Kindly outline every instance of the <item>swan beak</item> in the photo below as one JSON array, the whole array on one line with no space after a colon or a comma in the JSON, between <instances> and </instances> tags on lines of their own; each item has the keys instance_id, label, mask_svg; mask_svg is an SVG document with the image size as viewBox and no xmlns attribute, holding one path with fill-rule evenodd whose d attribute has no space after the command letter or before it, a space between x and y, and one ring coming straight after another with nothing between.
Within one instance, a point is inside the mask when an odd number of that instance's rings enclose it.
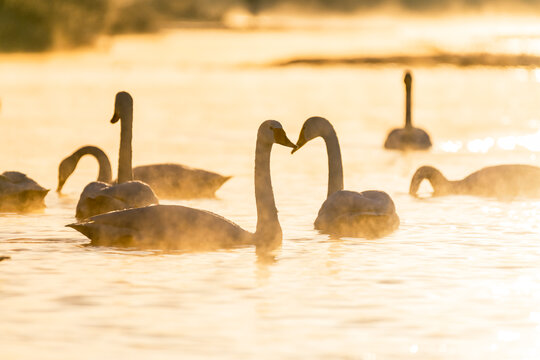
<instances>
[{"instance_id":1,"label":"swan beak","mask_svg":"<svg viewBox=\"0 0 540 360\"><path fill-rule=\"evenodd\" d=\"M296 145L289 140L286 135L285 131L281 128L275 128L273 129L274 135L274 139L275 143L282 145L287 147L296 148Z\"/></svg>"},{"instance_id":2,"label":"swan beak","mask_svg":"<svg viewBox=\"0 0 540 360\"><path fill-rule=\"evenodd\" d=\"M116 111L115 111L112 118L110 122L114 124L115 123L120 119L120 118Z\"/></svg>"},{"instance_id":3,"label":"swan beak","mask_svg":"<svg viewBox=\"0 0 540 360\"><path fill-rule=\"evenodd\" d=\"M291 152L291 154L293 154L298 150L304 145L308 142L307 141L304 135L304 134L303 130L302 130L297 141L296 146Z\"/></svg>"}]
</instances>

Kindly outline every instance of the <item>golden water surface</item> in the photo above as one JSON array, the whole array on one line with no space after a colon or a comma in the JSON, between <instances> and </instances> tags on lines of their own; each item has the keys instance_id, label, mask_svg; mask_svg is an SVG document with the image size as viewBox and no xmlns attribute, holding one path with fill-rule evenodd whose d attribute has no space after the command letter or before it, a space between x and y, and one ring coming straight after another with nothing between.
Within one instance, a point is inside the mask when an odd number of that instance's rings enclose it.
<instances>
[{"instance_id":1,"label":"golden water surface","mask_svg":"<svg viewBox=\"0 0 540 360\"><path fill-rule=\"evenodd\" d=\"M335 25L254 31L198 29L104 40L94 49L39 55L5 55L0 58L0 169L23 171L47 188L55 189L58 162L83 144L102 146L116 168L120 127L109 123L116 91L127 90L134 96L134 165L172 161L235 176L218 191L218 200L165 201L212 210L253 231L257 220L253 190L254 139L260 121L278 119L294 142L305 119L313 115L326 116L335 126L342 147L346 190L380 189L391 194L402 224L394 234L378 240L332 239L313 230L312 223L326 194L327 166L323 141L317 139L292 156L287 148L275 146L272 155L272 180L285 241L272 262L258 260L252 247L205 253L169 253L89 247L87 238L64 225L74 221L74 210L81 188L98 175L95 160L85 157L65 187L66 196L49 193L45 213L26 215L5 214L0 217L0 254L12 257L0 263L0 358L5 359L176 359L180 358L335 359L536 359L540 358L540 202L526 199L510 202L457 196L419 200L408 196L409 181L417 166L433 165L454 180L484 166L505 163L540 164L540 74L535 69L430 67L413 69L413 122L430 132L435 145L431 152L402 154L381 149L388 130L404 123L403 66L357 67L274 67L267 64L300 56L333 56L425 52L436 46L451 51L490 51L540 54L538 21L529 19L507 23L499 19L479 28L472 19L445 22L427 21L414 24L382 19L378 22L350 22L350 28Z\"/></svg>"}]
</instances>

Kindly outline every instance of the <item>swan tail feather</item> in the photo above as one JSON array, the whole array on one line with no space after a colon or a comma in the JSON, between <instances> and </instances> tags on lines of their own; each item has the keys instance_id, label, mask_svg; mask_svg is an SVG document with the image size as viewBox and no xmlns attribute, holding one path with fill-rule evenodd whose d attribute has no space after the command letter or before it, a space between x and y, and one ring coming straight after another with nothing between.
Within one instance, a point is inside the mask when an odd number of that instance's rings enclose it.
<instances>
[{"instance_id":1,"label":"swan tail feather","mask_svg":"<svg viewBox=\"0 0 540 360\"><path fill-rule=\"evenodd\" d=\"M66 227L70 227L76 230L90 239L93 246L112 246L129 247L134 246L136 235L135 237L130 229L95 223L94 221L89 221L87 222L67 224Z\"/></svg>"},{"instance_id":2,"label":"swan tail feather","mask_svg":"<svg viewBox=\"0 0 540 360\"><path fill-rule=\"evenodd\" d=\"M68 227L72 228L77 231L89 238L92 239L94 232L91 226L88 226L88 223L70 223L72 224L67 224L66 227Z\"/></svg>"},{"instance_id":3,"label":"swan tail feather","mask_svg":"<svg viewBox=\"0 0 540 360\"><path fill-rule=\"evenodd\" d=\"M216 189L220 187L226 182L232 178L232 176L221 176L219 177L218 177L215 183L216 183Z\"/></svg>"}]
</instances>

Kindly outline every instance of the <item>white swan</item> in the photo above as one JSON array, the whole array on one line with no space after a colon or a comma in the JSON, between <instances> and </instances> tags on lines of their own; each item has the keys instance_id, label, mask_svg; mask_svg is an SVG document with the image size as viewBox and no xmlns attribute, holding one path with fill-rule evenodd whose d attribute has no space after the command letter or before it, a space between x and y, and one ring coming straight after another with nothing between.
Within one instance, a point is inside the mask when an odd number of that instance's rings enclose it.
<instances>
[{"instance_id":1,"label":"white swan","mask_svg":"<svg viewBox=\"0 0 540 360\"><path fill-rule=\"evenodd\" d=\"M132 246L148 248L202 250L233 247L238 245L255 244L258 252L275 248L282 243L282 231L279 222L272 188L270 170L270 160L271 150L274 143L294 148L296 147L287 137L280 123L274 120L267 120L260 125L257 136L255 160L255 192L257 211L257 227L254 233L249 232L219 215L206 211L182 206L168 205L158 205L112 212L92 217L85 221L68 225L90 238L92 245L117 246Z\"/></svg>"},{"instance_id":2,"label":"white swan","mask_svg":"<svg viewBox=\"0 0 540 360\"><path fill-rule=\"evenodd\" d=\"M462 180L450 181L436 168L429 166L421 166L415 173L412 178L409 191L410 195L417 197L417 192L421 183L424 179L428 180L431 184L434 191L432 196L458 195L470 195L477 196L494 197L502 199L509 199L517 197L540 197L540 168L535 166L519 165L502 165L486 167L479 170L469 175Z\"/></svg>"},{"instance_id":3,"label":"white swan","mask_svg":"<svg viewBox=\"0 0 540 360\"><path fill-rule=\"evenodd\" d=\"M154 164L135 167L133 173L134 179L139 180L149 185L159 198L178 199L187 199L204 197L209 198L215 197L215 193L221 185L231 178L230 176L223 176L219 174L178 164ZM93 146L84 146L79 149L69 156L62 160L59 166L58 177L58 186L56 191L60 193L65 183L74 171L81 157L88 155L95 157L98 162L99 168L98 181L104 182L109 184L113 183L112 177L111 164L106 154L100 148Z\"/></svg>"},{"instance_id":4,"label":"white swan","mask_svg":"<svg viewBox=\"0 0 540 360\"><path fill-rule=\"evenodd\" d=\"M381 191L371 191L357 192L344 190L342 161L338 137L332 125L327 119L320 117L311 117L305 121L296 144L297 148L292 151L293 153L311 140L319 136L323 138L326 144L329 170L327 199L322 205L314 224L316 230L336 236L347 236L373 238L383 236L392 232L399 226L400 221L395 209L394 203L389 195Z\"/></svg>"},{"instance_id":5,"label":"white swan","mask_svg":"<svg viewBox=\"0 0 540 360\"><path fill-rule=\"evenodd\" d=\"M401 150L428 150L432 145L429 135L423 130L412 126L411 115L411 95L412 77L409 71L407 71L404 77L404 81L406 88L406 120L404 128L393 129L389 134L385 142L384 146L386 149Z\"/></svg>"},{"instance_id":6,"label":"white swan","mask_svg":"<svg viewBox=\"0 0 540 360\"><path fill-rule=\"evenodd\" d=\"M89 184L84 188L77 205L76 214L76 219L83 219L95 215L110 211L144 206L158 203L158 199L150 187L146 184L139 181L133 181L132 166L132 131L133 109L133 101L130 95L126 92L119 92L116 96L114 114L110 123L115 123L121 119L121 136L119 157L118 184L114 185L110 185L104 182L93 182ZM103 176L110 176L105 171Z\"/></svg>"},{"instance_id":7,"label":"white swan","mask_svg":"<svg viewBox=\"0 0 540 360\"><path fill-rule=\"evenodd\" d=\"M42 187L39 184L22 173L13 171L8 171L0 175L0 212L25 212L44 209L45 207L44 199L49 190Z\"/></svg>"}]
</instances>

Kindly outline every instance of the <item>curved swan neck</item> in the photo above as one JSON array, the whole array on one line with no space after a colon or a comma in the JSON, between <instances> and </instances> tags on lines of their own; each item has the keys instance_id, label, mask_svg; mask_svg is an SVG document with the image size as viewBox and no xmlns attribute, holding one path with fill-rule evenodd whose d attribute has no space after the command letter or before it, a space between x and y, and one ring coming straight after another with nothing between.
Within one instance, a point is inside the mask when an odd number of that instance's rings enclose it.
<instances>
[{"instance_id":1,"label":"curved swan neck","mask_svg":"<svg viewBox=\"0 0 540 360\"><path fill-rule=\"evenodd\" d=\"M255 165L255 192L257 212L257 224L256 231L254 235L257 241L271 241L277 238L281 239L281 228L279 223L271 181L270 168L270 159L272 144L266 143L258 139L256 144Z\"/></svg>"},{"instance_id":2,"label":"curved swan neck","mask_svg":"<svg viewBox=\"0 0 540 360\"><path fill-rule=\"evenodd\" d=\"M451 186L451 182L447 180L447 179L440 171L436 170L435 170L428 174L427 178L430 182L433 188L436 193L447 192L446 190Z\"/></svg>"},{"instance_id":3,"label":"curved swan neck","mask_svg":"<svg viewBox=\"0 0 540 360\"><path fill-rule=\"evenodd\" d=\"M122 113L120 117L121 125L121 135L119 156L118 177L118 184L133 180L132 167L132 132L133 114L133 110L132 105L129 110Z\"/></svg>"},{"instance_id":4,"label":"curved swan neck","mask_svg":"<svg viewBox=\"0 0 540 360\"><path fill-rule=\"evenodd\" d=\"M421 183L425 178L429 181L434 191L434 194L439 195L449 194L455 192L460 181L450 181L438 170L432 167L428 166L423 166L416 171L411 182L410 189L411 196L416 194Z\"/></svg>"},{"instance_id":5,"label":"curved swan neck","mask_svg":"<svg viewBox=\"0 0 540 360\"><path fill-rule=\"evenodd\" d=\"M343 190L344 186L342 160L339 142L336 132L330 123L328 123L329 127L321 136L324 140L326 145L328 161L328 188L327 197L338 191Z\"/></svg>"},{"instance_id":6,"label":"curved swan neck","mask_svg":"<svg viewBox=\"0 0 540 360\"><path fill-rule=\"evenodd\" d=\"M86 146L79 149L74 153L72 155L76 165L82 157L86 155L90 155L96 158L98 162L99 167L99 171L97 181L101 181L107 183L112 183L112 170L110 162L106 154L100 149L94 146Z\"/></svg>"},{"instance_id":7,"label":"curved swan neck","mask_svg":"<svg viewBox=\"0 0 540 360\"><path fill-rule=\"evenodd\" d=\"M405 124L405 128L412 128L411 112L411 108L412 104L411 95L412 79L413 78L409 77L409 81L405 81L406 93L406 103Z\"/></svg>"}]
</instances>

